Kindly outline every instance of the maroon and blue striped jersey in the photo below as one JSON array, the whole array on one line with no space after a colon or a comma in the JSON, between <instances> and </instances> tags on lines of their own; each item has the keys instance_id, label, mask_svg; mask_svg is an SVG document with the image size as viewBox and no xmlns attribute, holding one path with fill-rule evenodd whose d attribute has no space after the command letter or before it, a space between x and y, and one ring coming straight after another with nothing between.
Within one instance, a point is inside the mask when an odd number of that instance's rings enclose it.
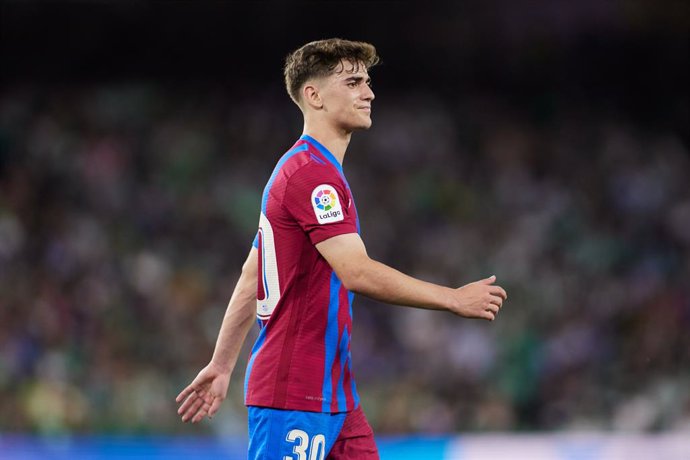
<instances>
[{"instance_id":1,"label":"maroon and blue striped jersey","mask_svg":"<svg viewBox=\"0 0 690 460\"><path fill-rule=\"evenodd\" d=\"M359 232L359 223L353 197L341 166L332 153L310 136L304 135L278 162L264 190L258 232L253 244L258 250L259 263L257 297L257 315L260 331L251 353L245 377L245 401L247 405L316 412L342 412L354 410L359 404L351 366L350 344L352 329L352 308L353 294L344 287L335 272L317 250L315 245L337 235Z\"/></svg>"}]
</instances>

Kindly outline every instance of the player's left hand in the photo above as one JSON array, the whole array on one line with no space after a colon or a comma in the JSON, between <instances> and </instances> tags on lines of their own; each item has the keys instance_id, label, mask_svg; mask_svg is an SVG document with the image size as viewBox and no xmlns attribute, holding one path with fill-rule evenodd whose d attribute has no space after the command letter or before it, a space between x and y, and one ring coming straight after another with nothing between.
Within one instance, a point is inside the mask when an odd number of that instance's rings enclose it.
<instances>
[{"instance_id":1,"label":"player's left hand","mask_svg":"<svg viewBox=\"0 0 690 460\"><path fill-rule=\"evenodd\" d=\"M176 402L181 405L177 412L181 417L183 422L191 421L193 423L197 423L207 416L211 419L218 410L222 402L226 398L231 372L220 368L213 363L209 363L205 368L201 370L197 376L190 385L185 388L176 398Z\"/></svg>"}]
</instances>

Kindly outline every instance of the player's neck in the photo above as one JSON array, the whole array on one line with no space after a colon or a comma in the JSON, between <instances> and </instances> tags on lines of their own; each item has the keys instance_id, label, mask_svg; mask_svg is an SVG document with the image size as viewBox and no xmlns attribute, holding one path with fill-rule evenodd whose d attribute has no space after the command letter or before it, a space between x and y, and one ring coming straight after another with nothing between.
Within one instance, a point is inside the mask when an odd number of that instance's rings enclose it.
<instances>
[{"instance_id":1,"label":"player's neck","mask_svg":"<svg viewBox=\"0 0 690 460\"><path fill-rule=\"evenodd\" d=\"M309 135L323 145L331 152L342 166L343 161L352 133L339 130L324 126L316 127L305 124L303 134Z\"/></svg>"}]
</instances>

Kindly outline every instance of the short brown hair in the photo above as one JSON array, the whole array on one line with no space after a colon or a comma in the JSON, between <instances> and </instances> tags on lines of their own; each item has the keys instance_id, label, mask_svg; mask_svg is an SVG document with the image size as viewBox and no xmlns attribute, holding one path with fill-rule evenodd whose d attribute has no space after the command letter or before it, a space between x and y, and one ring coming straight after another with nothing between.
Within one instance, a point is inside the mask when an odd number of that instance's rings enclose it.
<instances>
[{"instance_id":1,"label":"short brown hair","mask_svg":"<svg viewBox=\"0 0 690 460\"><path fill-rule=\"evenodd\" d=\"M286 88L293 101L299 105L299 93L302 85L310 79L328 76L338 67L342 60L347 60L355 64L356 70L361 63L368 69L377 64L379 59L374 46L365 42L350 41L338 38L328 39L310 42L289 54L285 60L284 73Z\"/></svg>"}]
</instances>

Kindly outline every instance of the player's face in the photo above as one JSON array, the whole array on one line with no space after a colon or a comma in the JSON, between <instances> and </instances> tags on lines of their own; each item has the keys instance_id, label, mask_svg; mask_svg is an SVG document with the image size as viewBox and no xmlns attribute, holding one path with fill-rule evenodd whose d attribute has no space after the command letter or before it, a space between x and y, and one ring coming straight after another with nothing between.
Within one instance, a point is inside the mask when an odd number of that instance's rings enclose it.
<instances>
[{"instance_id":1,"label":"player's face","mask_svg":"<svg viewBox=\"0 0 690 460\"><path fill-rule=\"evenodd\" d=\"M372 123L371 117L372 103L375 97L371 87L371 80L365 66L361 64L357 65L348 61L343 61L333 74L324 79L325 81L321 91L323 102L324 115L339 128L349 132L358 129L368 129Z\"/></svg>"}]
</instances>

